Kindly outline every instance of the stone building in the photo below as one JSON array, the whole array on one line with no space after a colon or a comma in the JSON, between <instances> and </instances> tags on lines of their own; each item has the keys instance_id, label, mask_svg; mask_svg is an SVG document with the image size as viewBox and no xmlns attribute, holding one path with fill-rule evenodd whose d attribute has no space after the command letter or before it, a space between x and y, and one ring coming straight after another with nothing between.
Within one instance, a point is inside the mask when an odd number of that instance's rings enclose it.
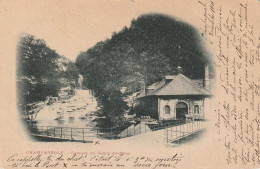
<instances>
[{"instance_id":1,"label":"stone building","mask_svg":"<svg viewBox=\"0 0 260 169\"><path fill-rule=\"evenodd\" d=\"M195 119L205 119L205 99L210 98L212 95L210 91L210 84L212 83L209 77L208 66L205 69L205 79L200 79L194 80L190 79L181 73L179 73L176 75L171 75L165 76L163 80L160 82L155 83L150 86L148 86L146 90L140 93L137 97L137 107L139 107L139 112L141 112L141 115L147 115L159 120L174 120L190 118Z\"/></svg>"}]
</instances>

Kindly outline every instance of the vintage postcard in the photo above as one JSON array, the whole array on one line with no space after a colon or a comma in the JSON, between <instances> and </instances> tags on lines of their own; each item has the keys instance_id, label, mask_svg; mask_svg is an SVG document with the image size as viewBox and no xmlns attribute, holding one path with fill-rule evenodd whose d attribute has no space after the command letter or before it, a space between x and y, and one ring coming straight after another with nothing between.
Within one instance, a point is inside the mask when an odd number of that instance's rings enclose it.
<instances>
[{"instance_id":1,"label":"vintage postcard","mask_svg":"<svg viewBox=\"0 0 260 169\"><path fill-rule=\"evenodd\" d=\"M196 169L251 169L260 168L260 19L260 0L252 0L104 0L100 1L92 0L43 0L36 1L30 0L13 1L0 0L0 55L1 59L0 74L1 97L0 140L0 169L24 169L49 168L89 169L93 168L116 169L185 169L189 168Z\"/></svg>"}]
</instances>

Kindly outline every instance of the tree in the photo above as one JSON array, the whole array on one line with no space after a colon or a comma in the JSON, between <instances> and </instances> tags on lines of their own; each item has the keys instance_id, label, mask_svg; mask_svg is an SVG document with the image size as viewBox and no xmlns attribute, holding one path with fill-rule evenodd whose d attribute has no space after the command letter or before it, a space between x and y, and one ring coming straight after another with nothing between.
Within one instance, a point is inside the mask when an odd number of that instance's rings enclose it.
<instances>
[{"instance_id":1,"label":"tree","mask_svg":"<svg viewBox=\"0 0 260 169\"><path fill-rule=\"evenodd\" d=\"M76 65L84 78L84 84L90 89L94 91L102 107L103 114L110 118L115 117L122 116L127 109L124 105L123 99L144 87L144 85L149 85L160 80L166 75L170 75L175 74L178 66L182 66L184 74L191 78L204 78L204 65L210 61L206 54L206 50L202 47L200 39L196 30L189 25L164 15L156 14L147 14L139 17L133 20L129 28L125 27L118 33L113 33L112 38L102 42L98 42L95 46L80 54L77 58ZM127 87L126 94L119 94L122 87ZM106 119L111 123L111 119Z\"/></svg>"},{"instance_id":2,"label":"tree","mask_svg":"<svg viewBox=\"0 0 260 169\"><path fill-rule=\"evenodd\" d=\"M77 80L78 74L77 69L74 64L74 63L63 57L57 54L56 51L49 48L44 40L38 39L31 35L27 34L23 34L20 38L17 48L17 80L18 102L19 105L25 105L31 103L45 100L47 96L57 96L60 88L65 84L60 83L60 78L67 78L69 81L74 82ZM68 63L67 69L64 73L61 67Z\"/></svg>"}]
</instances>

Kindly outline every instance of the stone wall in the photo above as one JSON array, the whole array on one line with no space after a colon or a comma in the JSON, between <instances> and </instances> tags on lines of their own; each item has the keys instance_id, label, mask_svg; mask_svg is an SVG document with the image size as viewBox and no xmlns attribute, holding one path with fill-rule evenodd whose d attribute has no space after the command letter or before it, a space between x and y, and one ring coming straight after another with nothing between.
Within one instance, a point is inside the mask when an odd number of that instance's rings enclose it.
<instances>
[{"instance_id":1,"label":"stone wall","mask_svg":"<svg viewBox=\"0 0 260 169\"><path fill-rule=\"evenodd\" d=\"M158 104L159 120L175 120L176 118L176 104L179 102L183 102L187 104L188 108L188 113L194 113L194 106L197 105L199 106L199 116L202 118L206 117L205 116L204 112L204 108L203 99L182 99L174 98L176 99L171 98L171 99L158 98ZM165 107L167 104L170 108L170 114L165 114Z\"/></svg>"}]
</instances>

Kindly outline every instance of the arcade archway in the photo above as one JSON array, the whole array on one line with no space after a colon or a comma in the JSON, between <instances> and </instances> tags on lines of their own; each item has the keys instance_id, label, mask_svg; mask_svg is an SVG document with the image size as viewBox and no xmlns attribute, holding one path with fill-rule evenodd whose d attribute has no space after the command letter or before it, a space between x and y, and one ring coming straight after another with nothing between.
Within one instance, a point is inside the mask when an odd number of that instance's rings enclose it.
<instances>
[{"instance_id":1,"label":"arcade archway","mask_svg":"<svg viewBox=\"0 0 260 169\"><path fill-rule=\"evenodd\" d=\"M184 102L178 102L176 105L176 119L185 119L185 115L188 114L188 105Z\"/></svg>"}]
</instances>

